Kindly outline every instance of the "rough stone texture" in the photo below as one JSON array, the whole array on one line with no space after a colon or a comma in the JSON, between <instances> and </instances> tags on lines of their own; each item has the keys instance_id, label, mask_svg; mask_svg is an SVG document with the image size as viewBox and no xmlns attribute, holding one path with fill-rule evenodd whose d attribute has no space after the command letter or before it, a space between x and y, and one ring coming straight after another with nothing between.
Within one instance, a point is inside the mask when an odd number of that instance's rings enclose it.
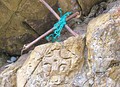
<instances>
[{"instance_id":1,"label":"rough stone texture","mask_svg":"<svg viewBox=\"0 0 120 87\"><path fill-rule=\"evenodd\" d=\"M85 40L80 37L71 37L69 38L63 42L50 43L38 46L33 50L23 65L23 61L20 62L20 61L11 66L0 74L0 86L3 87L41 87L56 87L56 86L60 87L64 87L68 86L72 87L72 82L74 75L78 73L81 69L83 65L84 61L83 53L84 49L85 42L83 41Z\"/></svg>"},{"instance_id":2,"label":"rough stone texture","mask_svg":"<svg viewBox=\"0 0 120 87\"><path fill-rule=\"evenodd\" d=\"M30 53L27 54L25 54L21 56L16 63L10 64L10 65L7 65L2 67L5 69L3 72L0 71L1 74L0 74L0 87L18 87L16 86L16 73L18 69L22 66L25 61L29 56ZM9 66L9 67L8 66ZM8 67L8 68L7 67ZM5 68L6 68L6 69Z\"/></svg>"},{"instance_id":3,"label":"rough stone texture","mask_svg":"<svg viewBox=\"0 0 120 87\"><path fill-rule=\"evenodd\" d=\"M82 72L78 73L75 77L73 83L73 87L120 87L120 1L116 2L114 2L110 8L110 10L109 12L105 11L108 12L101 15L96 18L95 18L88 24L86 38L87 45L88 51L88 58L86 61L84 66L83 67Z\"/></svg>"},{"instance_id":4,"label":"rough stone texture","mask_svg":"<svg viewBox=\"0 0 120 87\"><path fill-rule=\"evenodd\" d=\"M93 64L92 64L94 72L102 72L106 70L110 64L111 61L114 60L120 60L120 13L118 9L120 8L118 8L110 10L108 13L107 13L100 16L92 20L89 24L87 30L88 28L87 35L87 44L89 52L88 56L92 61Z\"/></svg>"},{"instance_id":5,"label":"rough stone texture","mask_svg":"<svg viewBox=\"0 0 120 87\"><path fill-rule=\"evenodd\" d=\"M0 0L0 41L0 52L3 51L7 52L8 53L13 55L14 54L20 54L20 51L22 47L24 44L29 42L33 40L37 37L38 37L38 33L35 32L35 31L30 28L29 28L24 24L22 23L26 20L39 20L41 21L40 26L41 24L41 28L38 29L42 31L40 31L39 34L42 34L45 30L46 29L50 29L47 26L43 28L44 24L50 25L51 24L50 20L46 22L46 20L48 20L47 16L49 11L48 10L48 9L37 0L31 1L33 0ZM51 6L55 5L57 0L51 0L53 1L47 0L46 0Z\"/></svg>"},{"instance_id":6,"label":"rough stone texture","mask_svg":"<svg viewBox=\"0 0 120 87\"><path fill-rule=\"evenodd\" d=\"M118 1L111 7L109 12L107 8L107 12L90 21L87 28L86 41L87 46L85 46L84 38L83 40L80 36L78 37L71 37L66 40L63 42L59 42L44 44L36 47L31 53L28 57L23 57L28 59L25 62L25 59L18 61L14 64L10 65L10 67L3 71L0 75L0 87L58 87L110 87L120 87L120 1ZM87 51L88 48L88 55L86 55Z\"/></svg>"},{"instance_id":7,"label":"rough stone texture","mask_svg":"<svg viewBox=\"0 0 120 87\"><path fill-rule=\"evenodd\" d=\"M60 6L63 10L64 12L69 11L77 11L78 9L78 11L82 10L82 13L85 15L87 15L94 4L95 6L96 3L100 3L99 2L104 0L58 0Z\"/></svg>"},{"instance_id":8,"label":"rough stone texture","mask_svg":"<svg viewBox=\"0 0 120 87\"><path fill-rule=\"evenodd\" d=\"M106 73L107 70L111 68L112 70L113 63L115 66L119 66L120 60L120 2L119 5L114 6L110 11L105 14L99 16L91 21L90 22L88 25L87 32L87 40L88 54L88 58L90 70L89 72L96 75L95 79L98 79L98 83L97 80L94 83L93 87L96 87L99 83L100 79L101 80L100 85L103 85L103 87L106 87L104 86L109 85L108 87L119 87L120 85L119 83L115 82L116 84L114 85L105 84L104 81L104 80L108 82L107 79L107 75L106 77L102 77L105 75L102 73ZM117 77L114 76L114 74L109 77L114 81L115 81L119 80L119 76ZM113 70L116 75L119 73L120 74L119 68L118 70L116 70L117 68ZM101 78L101 79L99 78L100 76ZM119 85L116 85L117 83ZM98 76L97 74L98 72ZM102 81L103 79L103 83ZM112 84L112 82L110 83ZM112 77L113 76L115 77ZM118 80L115 80L116 79Z\"/></svg>"}]
</instances>

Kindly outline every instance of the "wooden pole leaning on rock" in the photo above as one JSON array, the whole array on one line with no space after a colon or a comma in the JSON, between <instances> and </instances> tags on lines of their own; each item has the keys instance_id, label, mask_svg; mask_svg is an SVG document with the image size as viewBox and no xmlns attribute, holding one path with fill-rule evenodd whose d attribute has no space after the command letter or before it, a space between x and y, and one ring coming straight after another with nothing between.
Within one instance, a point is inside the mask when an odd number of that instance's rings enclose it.
<instances>
[{"instance_id":1,"label":"wooden pole leaning on rock","mask_svg":"<svg viewBox=\"0 0 120 87\"><path fill-rule=\"evenodd\" d=\"M41 2L49 9L58 20L60 20L60 18L58 14L47 4L44 0L38 0ZM77 36L79 34L75 33L66 23L65 27L72 35Z\"/></svg>"},{"instance_id":2,"label":"wooden pole leaning on rock","mask_svg":"<svg viewBox=\"0 0 120 87\"><path fill-rule=\"evenodd\" d=\"M49 34L55 29L52 28L46 32L33 41L28 44L24 45L22 50L21 53L22 55L23 51L24 51L31 47L31 46L37 42L41 39L48 35ZM69 16L66 20L67 21L77 16L78 14L79 16L79 12L75 12L75 13Z\"/></svg>"},{"instance_id":3,"label":"wooden pole leaning on rock","mask_svg":"<svg viewBox=\"0 0 120 87\"><path fill-rule=\"evenodd\" d=\"M29 48L34 44L39 41L39 40L43 38L53 31L53 28L52 28L45 33L30 43L23 46L23 48L21 52L22 55L23 51L27 50ZM41 2L53 13L58 20L60 19L59 15L47 4L44 0L40 0L40 2ZM73 34L75 36L79 35L73 31L72 30L68 25L65 25L65 26L69 32ZM77 16L78 14L79 16L79 12L77 12L73 14L66 19L67 20L71 19Z\"/></svg>"}]
</instances>

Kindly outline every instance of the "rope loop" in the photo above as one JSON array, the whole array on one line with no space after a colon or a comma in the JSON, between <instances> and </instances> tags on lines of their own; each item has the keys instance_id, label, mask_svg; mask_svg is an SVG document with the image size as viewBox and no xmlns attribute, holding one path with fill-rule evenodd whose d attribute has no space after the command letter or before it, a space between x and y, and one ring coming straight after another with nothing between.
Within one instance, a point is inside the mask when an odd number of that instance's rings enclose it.
<instances>
[{"instance_id":1,"label":"rope loop","mask_svg":"<svg viewBox=\"0 0 120 87\"><path fill-rule=\"evenodd\" d=\"M46 37L46 40L54 42L58 40L57 39L61 36L61 32L64 27L66 24L66 18L71 14L73 13L71 12L67 12L63 15L62 16L62 12L61 8L58 8L58 10L60 14L60 20L56 23L55 23L53 28L54 30L53 34L50 34L50 35Z\"/></svg>"}]
</instances>

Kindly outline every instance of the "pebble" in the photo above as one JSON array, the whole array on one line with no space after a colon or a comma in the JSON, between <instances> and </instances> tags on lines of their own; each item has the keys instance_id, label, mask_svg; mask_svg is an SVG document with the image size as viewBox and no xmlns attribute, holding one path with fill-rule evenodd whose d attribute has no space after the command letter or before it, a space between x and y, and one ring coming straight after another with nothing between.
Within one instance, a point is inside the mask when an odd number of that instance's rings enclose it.
<instances>
[{"instance_id":1,"label":"pebble","mask_svg":"<svg viewBox=\"0 0 120 87\"><path fill-rule=\"evenodd\" d=\"M8 63L14 63L17 59L17 58L13 56L9 59L11 60L7 60Z\"/></svg>"}]
</instances>

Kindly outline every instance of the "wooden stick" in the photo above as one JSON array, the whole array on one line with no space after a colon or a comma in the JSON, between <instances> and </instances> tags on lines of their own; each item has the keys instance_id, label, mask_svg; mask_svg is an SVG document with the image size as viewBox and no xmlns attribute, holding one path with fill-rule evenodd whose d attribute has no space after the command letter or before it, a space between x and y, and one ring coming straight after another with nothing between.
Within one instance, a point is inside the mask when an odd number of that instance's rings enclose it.
<instances>
[{"instance_id":1,"label":"wooden stick","mask_svg":"<svg viewBox=\"0 0 120 87\"><path fill-rule=\"evenodd\" d=\"M52 28L46 32L33 41L26 45L24 45L22 50L21 53L21 55L23 51L28 49L29 48L34 44L39 41L39 40L43 38L49 34L55 29ZM77 12L69 16L66 20L67 21L77 16L78 14L79 16L79 12Z\"/></svg>"},{"instance_id":2,"label":"wooden stick","mask_svg":"<svg viewBox=\"0 0 120 87\"><path fill-rule=\"evenodd\" d=\"M44 0L38 0L41 2L53 13L58 20L60 19L59 15L47 4ZM79 35L76 33L66 24L65 27L69 32L75 36Z\"/></svg>"}]
</instances>

